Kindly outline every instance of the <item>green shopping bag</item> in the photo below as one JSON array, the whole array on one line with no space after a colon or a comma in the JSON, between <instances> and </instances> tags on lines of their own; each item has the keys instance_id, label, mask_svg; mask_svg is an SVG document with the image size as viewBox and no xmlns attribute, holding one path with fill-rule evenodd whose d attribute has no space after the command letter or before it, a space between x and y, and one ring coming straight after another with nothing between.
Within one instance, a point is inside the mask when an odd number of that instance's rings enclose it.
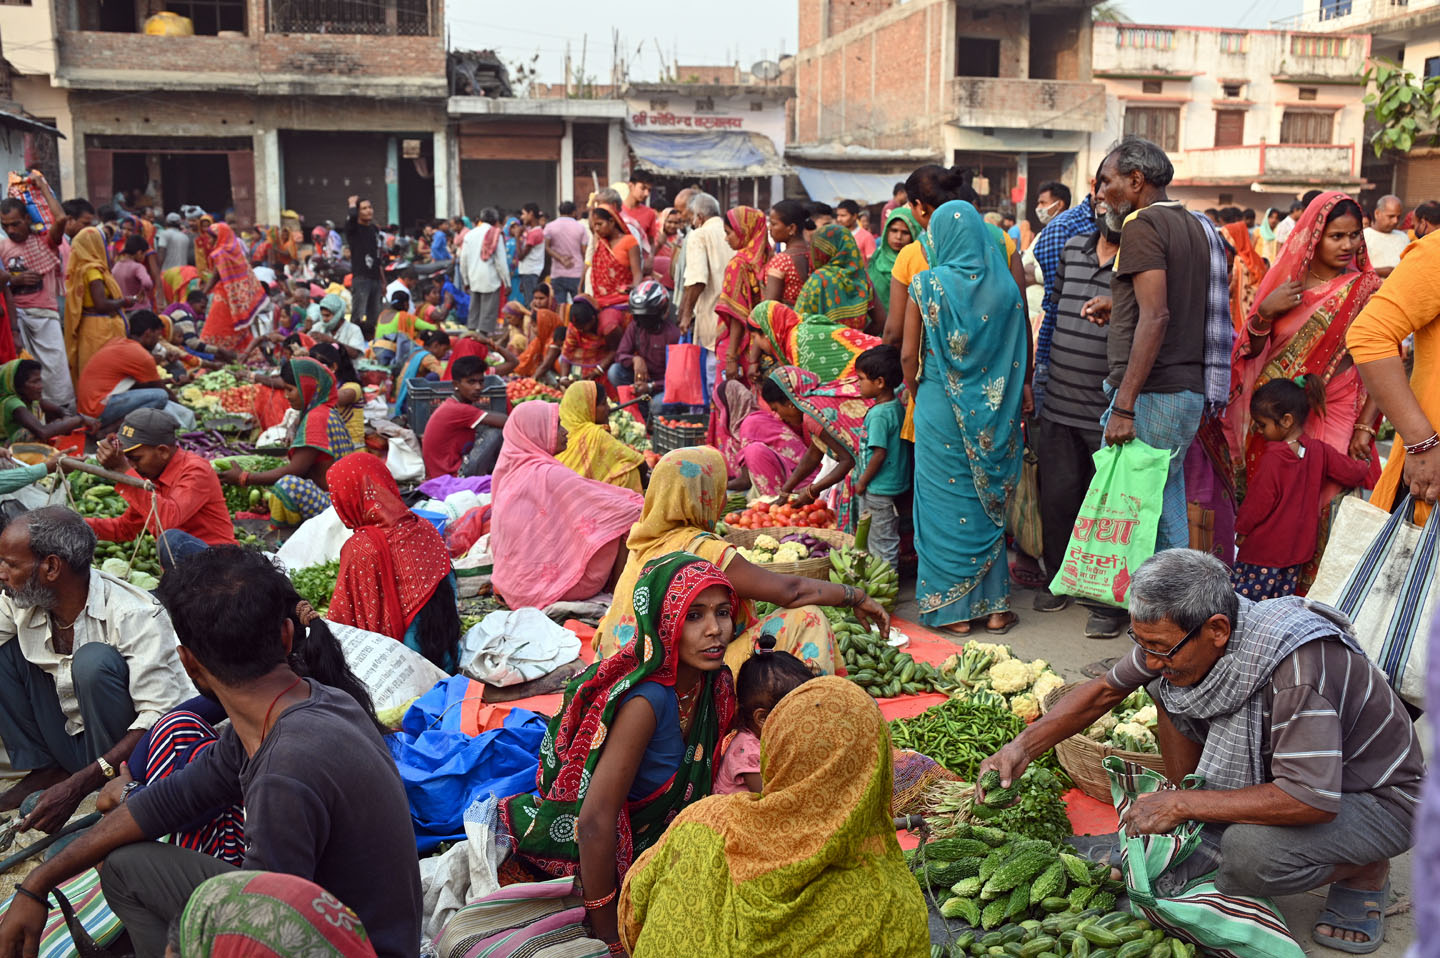
<instances>
[{"instance_id":1,"label":"green shopping bag","mask_svg":"<svg viewBox=\"0 0 1440 958\"><path fill-rule=\"evenodd\" d=\"M1065 557L1050 587L1052 593L1070 595L1120 607L1124 607L1133 570L1153 554L1162 508L1162 497L1169 470L1170 454L1134 440L1119 446L1104 446L1093 455L1095 473L1078 514Z\"/></svg>"},{"instance_id":2,"label":"green shopping bag","mask_svg":"<svg viewBox=\"0 0 1440 958\"><path fill-rule=\"evenodd\" d=\"M1188 821L1167 835L1126 836L1123 823L1127 809L1137 796L1166 789L1204 787L1202 778L1190 774L1179 787L1158 773L1112 755L1101 760L1110 782L1112 798L1121 822L1122 866L1132 911L1137 911L1157 927L1220 958L1305 958L1304 950L1289 931L1283 917L1268 899L1222 894L1215 888L1214 870L1191 879L1175 896L1156 896L1152 886L1164 874L1179 867L1199 849L1203 824Z\"/></svg>"}]
</instances>

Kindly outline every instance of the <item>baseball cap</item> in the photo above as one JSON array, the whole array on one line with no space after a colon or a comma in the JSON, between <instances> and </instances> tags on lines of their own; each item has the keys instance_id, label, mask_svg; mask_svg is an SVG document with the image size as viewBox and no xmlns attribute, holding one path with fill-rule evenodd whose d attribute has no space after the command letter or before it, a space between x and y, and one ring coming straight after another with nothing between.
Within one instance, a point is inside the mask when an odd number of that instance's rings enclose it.
<instances>
[{"instance_id":1,"label":"baseball cap","mask_svg":"<svg viewBox=\"0 0 1440 958\"><path fill-rule=\"evenodd\" d=\"M151 408L141 408L128 413L122 423L119 433L122 450L128 452L142 445L172 445L176 444L177 421L170 415L162 410Z\"/></svg>"},{"instance_id":2,"label":"baseball cap","mask_svg":"<svg viewBox=\"0 0 1440 958\"><path fill-rule=\"evenodd\" d=\"M180 214L175 212L171 212L166 217L166 224L169 226L182 226L183 220Z\"/></svg>"}]
</instances>

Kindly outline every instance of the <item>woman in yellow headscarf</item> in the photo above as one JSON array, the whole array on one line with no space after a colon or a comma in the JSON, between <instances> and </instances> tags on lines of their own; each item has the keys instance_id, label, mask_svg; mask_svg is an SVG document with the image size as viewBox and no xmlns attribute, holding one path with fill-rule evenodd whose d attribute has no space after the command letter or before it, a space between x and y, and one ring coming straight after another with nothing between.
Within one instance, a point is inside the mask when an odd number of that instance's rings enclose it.
<instances>
[{"instance_id":1,"label":"woman in yellow headscarf","mask_svg":"<svg viewBox=\"0 0 1440 958\"><path fill-rule=\"evenodd\" d=\"M626 544L631 554L614 590L615 599L597 629L594 641L597 652L606 657L635 639L637 619L631 598L642 568L652 560L679 550L696 554L726 571L743 606L735 612L737 637L729 645L725 660L734 672L750 657L760 636L774 636L777 650L790 652L819 674L833 674L841 663L828 621L819 606L853 607L862 621L879 625L886 634L890 620L882 608L862 591L815 579L772 573L743 559L734 546L713 532L726 504L727 468L723 454L712 446L698 446L673 450L655 465L639 521L632 528ZM754 613L753 602L773 602L780 610L762 618Z\"/></svg>"},{"instance_id":2,"label":"woman in yellow headscarf","mask_svg":"<svg viewBox=\"0 0 1440 958\"><path fill-rule=\"evenodd\" d=\"M892 765L889 730L875 702L849 680L826 676L809 681L783 697L765 721L761 738L763 791L706 797L678 813L660 841L641 855L627 873L618 908L620 939L634 958L665 958L703 954L712 958L766 954L804 954L813 958L922 958L930 953L926 906L918 885L906 867L891 818Z\"/></svg>"},{"instance_id":3,"label":"woman in yellow headscarf","mask_svg":"<svg viewBox=\"0 0 1440 958\"><path fill-rule=\"evenodd\" d=\"M93 354L112 339L124 337L127 332L121 310L134 304L134 298L124 296L109 267L103 234L94 226L79 231L72 239L65 281L65 307L64 330L72 377L76 382Z\"/></svg>"},{"instance_id":4,"label":"woman in yellow headscarf","mask_svg":"<svg viewBox=\"0 0 1440 958\"><path fill-rule=\"evenodd\" d=\"M644 457L614 437L608 428L609 406L594 380L583 380L570 384L560 403L560 423L570 436L566 448L556 458L581 476L638 492L643 492L640 470Z\"/></svg>"}]
</instances>

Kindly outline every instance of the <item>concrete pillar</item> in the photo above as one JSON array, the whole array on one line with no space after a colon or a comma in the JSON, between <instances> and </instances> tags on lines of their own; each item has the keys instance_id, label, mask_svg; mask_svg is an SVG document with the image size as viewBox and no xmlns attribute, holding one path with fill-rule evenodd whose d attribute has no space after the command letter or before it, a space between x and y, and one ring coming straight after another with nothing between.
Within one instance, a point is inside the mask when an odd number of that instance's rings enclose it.
<instances>
[{"instance_id":1,"label":"concrete pillar","mask_svg":"<svg viewBox=\"0 0 1440 958\"><path fill-rule=\"evenodd\" d=\"M577 198L572 195L575 189L573 120L567 118L564 122L564 131L560 145L560 157L557 170L557 204L568 199L578 204L583 198Z\"/></svg>"},{"instance_id":2,"label":"concrete pillar","mask_svg":"<svg viewBox=\"0 0 1440 958\"><path fill-rule=\"evenodd\" d=\"M1025 193L1016 204L1015 216L1017 223L1026 216L1027 199L1030 188L1028 169L1028 153L1020 151L1017 155L1017 183L1023 181L1025 185Z\"/></svg>"},{"instance_id":3,"label":"concrete pillar","mask_svg":"<svg viewBox=\"0 0 1440 958\"><path fill-rule=\"evenodd\" d=\"M618 189L618 184L625 181L628 155L628 149L619 120L611 120L608 129L608 154L607 173L608 185ZM583 198L577 198L577 204L583 204Z\"/></svg>"},{"instance_id":4,"label":"concrete pillar","mask_svg":"<svg viewBox=\"0 0 1440 958\"><path fill-rule=\"evenodd\" d=\"M399 207L398 172L399 160L399 148L397 136L388 136L386 146L386 157L384 173L384 179L386 190L386 222L402 223Z\"/></svg>"},{"instance_id":5,"label":"concrete pillar","mask_svg":"<svg viewBox=\"0 0 1440 958\"><path fill-rule=\"evenodd\" d=\"M283 170L277 130L273 128L256 129L253 137L255 205L257 222L270 224L280 222L284 199L283 194Z\"/></svg>"},{"instance_id":6,"label":"concrete pillar","mask_svg":"<svg viewBox=\"0 0 1440 958\"><path fill-rule=\"evenodd\" d=\"M434 189L435 218L448 218L453 214L451 196L450 149L447 123L446 128L432 132L432 172Z\"/></svg>"}]
</instances>

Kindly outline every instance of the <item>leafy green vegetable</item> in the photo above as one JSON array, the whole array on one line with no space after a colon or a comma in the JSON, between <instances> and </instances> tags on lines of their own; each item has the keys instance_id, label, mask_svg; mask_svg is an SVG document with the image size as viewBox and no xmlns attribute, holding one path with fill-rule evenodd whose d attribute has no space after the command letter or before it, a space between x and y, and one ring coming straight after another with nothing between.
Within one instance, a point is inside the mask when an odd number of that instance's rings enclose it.
<instances>
[{"instance_id":1,"label":"leafy green vegetable","mask_svg":"<svg viewBox=\"0 0 1440 958\"><path fill-rule=\"evenodd\" d=\"M339 561L329 562L290 572L290 577L299 595L318 611L324 614L331 602L338 574Z\"/></svg>"}]
</instances>

